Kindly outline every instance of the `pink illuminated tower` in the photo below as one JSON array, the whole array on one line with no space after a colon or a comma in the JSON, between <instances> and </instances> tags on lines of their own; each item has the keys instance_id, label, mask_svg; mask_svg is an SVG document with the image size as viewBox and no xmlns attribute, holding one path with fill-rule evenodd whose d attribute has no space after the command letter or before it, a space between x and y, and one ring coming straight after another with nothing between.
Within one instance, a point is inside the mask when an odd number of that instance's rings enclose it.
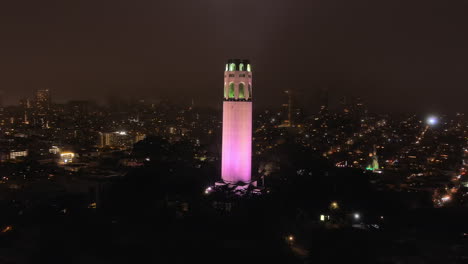
<instances>
[{"instance_id":1,"label":"pink illuminated tower","mask_svg":"<svg viewBox=\"0 0 468 264\"><path fill-rule=\"evenodd\" d=\"M252 77L251 66L248 60L231 59L226 65L224 80L223 124L222 149L222 181L233 184L240 182L247 183L251 182L252 135Z\"/></svg>"}]
</instances>

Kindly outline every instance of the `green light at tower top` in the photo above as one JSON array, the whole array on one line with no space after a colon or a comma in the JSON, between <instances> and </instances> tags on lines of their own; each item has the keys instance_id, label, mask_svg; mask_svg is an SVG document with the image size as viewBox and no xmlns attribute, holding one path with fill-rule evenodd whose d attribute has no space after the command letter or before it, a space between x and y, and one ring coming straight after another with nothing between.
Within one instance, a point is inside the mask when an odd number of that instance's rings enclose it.
<instances>
[{"instance_id":1,"label":"green light at tower top","mask_svg":"<svg viewBox=\"0 0 468 264\"><path fill-rule=\"evenodd\" d=\"M241 59L233 59L229 60L225 67L225 70L228 71L246 71L251 72L251 66L249 60Z\"/></svg>"}]
</instances>

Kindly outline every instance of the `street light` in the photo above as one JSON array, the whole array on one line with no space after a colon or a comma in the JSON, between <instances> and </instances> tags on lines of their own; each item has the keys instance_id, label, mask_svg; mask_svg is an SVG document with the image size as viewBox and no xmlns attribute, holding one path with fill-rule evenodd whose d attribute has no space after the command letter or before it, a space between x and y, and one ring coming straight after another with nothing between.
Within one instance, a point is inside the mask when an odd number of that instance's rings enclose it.
<instances>
[{"instance_id":1,"label":"street light","mask_svg":"<svg viewBox=\"0 0 468 264\"><path fill-rule=\"evenodd\" d=\"M433 126L437 124L438 122L438 118L435 116L429 116L426 121L428 125Z\"/></svg>"},{"instance_id":2,"label":"street light","mask_svg":"<svg viewBox=\"0 0 468 264\"><path fill-rule=\"evenodd\" d=\"M333 202L330 204L330 208L333 209L338 209L339 207L338 203L337 202Z\"/></svg>"},{"instance_id":3,"label":"street light","mask_svg":"<svg viewBox=\"0 0 468 264\"><path fill-rule=\"evenodd\" d=\"M355 213L354 215L354 219L357 220L359 220L361 216L360 215L359 213Z\"/></svg>"}]
</instances>

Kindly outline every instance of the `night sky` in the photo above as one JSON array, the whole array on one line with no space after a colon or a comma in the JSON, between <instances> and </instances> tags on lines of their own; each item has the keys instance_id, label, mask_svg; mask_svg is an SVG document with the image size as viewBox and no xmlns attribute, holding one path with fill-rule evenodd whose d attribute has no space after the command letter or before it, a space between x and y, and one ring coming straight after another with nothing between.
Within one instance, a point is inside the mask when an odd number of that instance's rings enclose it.
<instances>
[{"instance_id":1,"label":"night sky","mask_svg":"<svg viewBox=\"0 0 468 264\"><path fill-rule=\"evenodd\" d=\"M128 98L180 98L179 102L188 104L192 97L199 106L219 106L221 102L224 64L228 58L247 58L252 61L254 74L254 98L256 107L278 105L284 99L283 90L292 89L303 104L315 105L319 88L329 88L332 104L344 95L361 96L373 110L446 112L467 110L468 82L468 0L437 1L431 0L420 1L400 0L387 1L365 0L144 0L137 1L99 0L11 0L0 3L0 86L6 104L16 103L20 97L31 96L34 89L51 88L54 101L62 102L71 99L91 99L103 102L112 94Z\"/></svg>"}]
</instances>

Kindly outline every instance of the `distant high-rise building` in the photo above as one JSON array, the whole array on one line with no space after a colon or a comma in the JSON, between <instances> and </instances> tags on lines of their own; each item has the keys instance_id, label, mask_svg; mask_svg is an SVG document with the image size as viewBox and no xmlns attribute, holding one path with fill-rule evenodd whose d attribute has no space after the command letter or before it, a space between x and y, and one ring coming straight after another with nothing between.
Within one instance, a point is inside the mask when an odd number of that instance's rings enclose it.
<instances>
[{"instance_id":1,"label":"distant high-rise building","mask_svg":"<svg viewBox=\"0 0 468 264\"><path fill-rule=\"evenodd\" d=\"M99 132L99 139L98 146L102 148L107 146L111 146L111 141L113 134L112 132Z\"/></svg>"},{"instance_id":2,"label":"distant high-rise building","mask_svg":"<svg viewBox=\"0 0 468 264\"><path fill-rule=\"evenodd\" d=\"M27 112L26 111L24 112L23 123L25 124L29 124L29 121Z\"/></svg>"},{"instance_id":3,"label":"distant high-rise building","mask_svg":"<svg viewBox=\"0 0 468 264\"><path fill-rule=\"evenodd\" d=\"M366 118L367 114L367 110L361 98L359 97L354 97L356 98L352 98L352 102L351 109L353 117L356 120L360 120L364 121L368 118Z\"/></svg>"},{"instance_id":4,"label":"distant high-rise building","mask_svg":"<svg viewBox=\"0 0 468 264\"><path fill-rule=\"evenodd\" d=\"M222 180L227 183L235 183L240 182L247 183L251 182L252 122L252 74L250 62L247 60L231 59L226 65L224 77L224 90L222 144Z\"/></svg>"},{"instance_id":5,"label":"distant high-rise building","mask_svg":"<svg viewBox=\"0 0 468 264\"><path fill-rule=\"evenodd\" d=\"M77 116L84 116L88 115L90 106L90 102L88 101L79 101L75 100L73 101L69 101L67 105L68 110L72 113Z\"/></svg>"},{"instance_id":6,"label":"distant high-rise building","mask_svg":"<svg viewBox=\"0 0 468 264\"><path fill-rule=\"evenodd\" d=\"M50 93L49 89L39 89L41 90L36 90L35 95L35 100L36 108L40 111L45 111L49 109L51 101Z\"/></svg>"},{"instance_id":7,"label":"distant high-rise building","mask_svg":"<svg viewBox=\"0 0 468 264\"><path fill-rule=\"evenodd\" d=\"M32 101L28 98L24 98L20 100L20 104L23 108L28 109L32 107L31 102Z\"/></svg>"},{"instance_id":8,"label":"distant high-rise building","mask_svg":"<svg viewBox=\"0 0 468 264\"><path fill-rule=\"evenodd\" d=\"M347 115L350 114L351 111L349 103L349 98L346 96L342 96L344 97L340 98L339 102L343 111L343 113Z\"/></svg>"},{"instance_id":9,"label":"distant high-rise building","mask_svg":"<svg viewBox=\"0 0 468 264\"><path fill-rule=\"evenodd\" d=\"M290 90L286 90L285 93L288 97L288 101L287 104L283 104L282 106L283 106L287 117L286 118L280 126L281 127L290 127L293 125L292 106L293 102L292 101L292 91Z\"/></svg>"},{"instance_id":10,"label":"distant high-rise building","mask_svg":"<svg viewBox=\"0 0 468 264\"><path fill-rule=\"evenodd\" d=\"M328 113L329 107L329 93L328 88L322 88L324 89L320 89L319 98L320 110L320 114L324 115Z\"/></svg>"}]
</instances>

